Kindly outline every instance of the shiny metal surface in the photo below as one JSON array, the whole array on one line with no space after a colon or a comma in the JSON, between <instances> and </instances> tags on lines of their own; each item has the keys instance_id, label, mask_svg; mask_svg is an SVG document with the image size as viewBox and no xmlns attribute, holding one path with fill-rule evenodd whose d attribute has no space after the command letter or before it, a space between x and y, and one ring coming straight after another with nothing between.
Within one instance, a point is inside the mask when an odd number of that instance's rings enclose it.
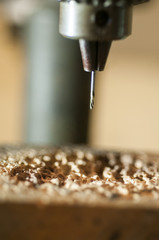
<instances>
[{"instance_id":1,"label":"shiny metal surface","mask_svg":"<svg viewBox=\"0 0 159 240\"><path fill-rule=\"evenodd\" d=\"M90 93L90 109L93 109L94 105L95 93L95 71L92 71L91 74L91 78Z\"/></svg>"},{"instance_id":2,"label":"shiny metal surface","mask_svg":"<svg viewBox=\"0 0 159 240\"><path fill-rule=\"evenodd\" d=\"M83 63L84 69L85 71L104 70L105 65L108 55L112 41L122 39L130 35L132 26L132 15L133 5L142 3L148 0L86 0L64 0L60 2L60 24L59 29L61 34L66 37L79 40ZM103 54L105 50L106 54Z\"/></svg>"},{"instance_id":3,"label":"shiny metal surface","mask_svg":"<svg viewBox=\"0 0 159 240\"><path fill-rule=\"evenodd\" d=\"M110 5L95 6L91 4L83 3L78 3L74 1L68 2L60 2L60 32L63 36L74 39L82 39L94 41L102 41L106 40L106 41L118 39L121 39L131 34L132 12L132 4L125 0L119 5L114 5L112 0Z\"/></svg>"},{"instance_id":4,"label":"shiny metal surface","mask_svg":"<svg viewBox=\"0 0 159 240\"><path fill-rule=\"evenodd\" d=\"M89 41L82 39L79 40L79 41L82 58L83 62L83 66L84 70L88 72L95 71L103 71L106 63L111 45L112 42L110 41L99 42L97 41Z\"/></svg>"},{"instance_id":5,"label":"shiny metal surface","mask_svg":"<svg viewBox=\"0 0 159 240\"><path fill-rule=\"evenodd\" d=\"M147 1L145 0L83 0L64 0L60 2L60 22L59 29L61 34L66 37L79 40L80 48L82 57L83 65L85 71L91 72L92 75L90 95L90 108L92 109L94 105L94 85L95 77L94 75L96 70L100 71L104 70L104 69L111 45L112 41L122 39L130 35L132 26L132 15L133 5L145 2Z\"/></svg>"}]
</instances>

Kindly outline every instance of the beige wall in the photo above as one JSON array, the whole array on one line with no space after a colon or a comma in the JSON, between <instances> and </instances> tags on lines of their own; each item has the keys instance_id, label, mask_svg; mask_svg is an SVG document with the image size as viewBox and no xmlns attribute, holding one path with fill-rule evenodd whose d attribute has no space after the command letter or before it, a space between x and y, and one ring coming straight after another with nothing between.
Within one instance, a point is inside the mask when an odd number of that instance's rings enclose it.
<instances>
[{"instance_id":1,"label":"beige wall","mask_svg":"<svg viewBox=\"0 0 159 240\"><path fill-rule=\"evenodd\" d=\"M24 69L22 49L21 45L19 41L14 41L8 29L6 21L3 18L1 12L0 13L0 71L0 143L6 143L19 142L21 138L22 120L22 106L24 77L23 76Z\"/></svg>"},{"instance_id":2,"label":"beige wall","mask_svg":"<svg viewBox=\"0 0 159 240\"><path fill-rule=\"evenodd\" d=\"M114 42L108 62L107 67L103 73L99 73L96 86L96 106L92 114L91 131L91 143L96 146L116 148L145 149L159 151L159 1L152 1L151 3L143 5L134 8L133 33L130 37L122 41Z\"/></svg>"},{"instance_id":3,"label":"beige wall","mask_svg":"<svg viewBox=\"0 0 159 240\"><path fill-rule=\"evenodd\" d=\"M90 141L92 145L96 146L116 148L145 149L159 151L159 29L159 1L152 0L151 3L139 6L134 8L133 35L125 40L113 43L112 49L108 61L107 67L104 72L98 74L96 88L96 101L95 108L92 113L90 137ZM0 127L0 143L16 142L22 140L22 129L24 82L24 65L23 50L20 42L13 41L7 28L7 25L1 15L0 22L0 52L1 56L0 61L0 110L1 114Z\"/></svg>"}]
</instances>

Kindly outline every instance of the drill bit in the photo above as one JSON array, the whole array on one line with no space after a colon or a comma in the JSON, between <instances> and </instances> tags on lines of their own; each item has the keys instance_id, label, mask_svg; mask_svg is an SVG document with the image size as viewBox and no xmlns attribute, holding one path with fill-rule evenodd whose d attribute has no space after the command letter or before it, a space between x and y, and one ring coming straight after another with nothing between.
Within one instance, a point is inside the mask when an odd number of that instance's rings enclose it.
<instances>
[{"instance_id":1,"label":"drill bit","mask_svg":"<svg viewBox=\"0 0 159 240\"><path fill-rule=\"evenodd\" d=\"M94 105L95 91L95 71L92 71L91 74L91 79L90 94L90 109L93 109Z\"/></svg>"}]
</instances>

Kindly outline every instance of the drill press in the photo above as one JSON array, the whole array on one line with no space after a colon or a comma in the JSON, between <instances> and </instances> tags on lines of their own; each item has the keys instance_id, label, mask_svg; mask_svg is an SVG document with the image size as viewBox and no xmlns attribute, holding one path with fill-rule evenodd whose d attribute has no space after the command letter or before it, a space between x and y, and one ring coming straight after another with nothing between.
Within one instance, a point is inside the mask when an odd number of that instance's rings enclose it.
<instances>
[{"instance_id":1,"label":"drill press","mask_svg":"<svg viewBox=\"0 0 159 240\"><path fill-rule=\"evenodd\" d=\"M122 39L130 35L131 34L132 20L132 14L133 6L139 4L150 1L148 0L60 0L60 24L59 28L62 35L68 38L75 39L79 40L79 42L82 58L84 70L91 73L90 103L90 108L92 109L94 105L95 79L95 71L103 71L105 66L111 45L112 41Z\"/></svg>"}]
</instances>

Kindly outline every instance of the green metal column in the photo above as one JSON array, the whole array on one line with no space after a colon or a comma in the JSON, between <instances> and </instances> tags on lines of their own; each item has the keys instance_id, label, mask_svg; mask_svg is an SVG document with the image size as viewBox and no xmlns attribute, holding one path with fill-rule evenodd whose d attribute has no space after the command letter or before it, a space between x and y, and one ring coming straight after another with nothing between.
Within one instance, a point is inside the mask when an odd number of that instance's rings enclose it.
<instances>
[{"instance_id":1,"label":"green metal column","mask_svg":"<svg viewBox=\"0 0 159 240\"><path fill-rule=\"evenodd\" d=\"M78 41L66 39L59 34L58 26L59 18L59 7L56 1L53 5L40 9L31 17L26 26L25 37L27 64L27 73L26 88L27 92L26 97L26 101L25 142L33 144L74 144L87 143L89 106L89 74L83 71Z\"/></svg>"}]
</instances>

